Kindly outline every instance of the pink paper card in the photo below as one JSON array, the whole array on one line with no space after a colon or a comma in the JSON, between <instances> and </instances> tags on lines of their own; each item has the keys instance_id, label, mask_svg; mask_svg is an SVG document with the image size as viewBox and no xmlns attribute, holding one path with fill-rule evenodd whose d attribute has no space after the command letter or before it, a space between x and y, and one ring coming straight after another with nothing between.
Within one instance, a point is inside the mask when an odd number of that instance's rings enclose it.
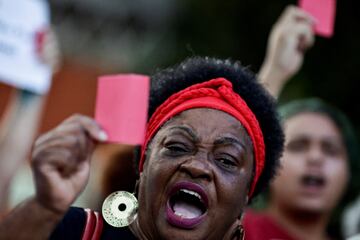
<instances>
[{"instance_id":1,"label":"pink paper card","mask_svg":"<svg viewBox=\"0 0 360 240\"><path fill-rule=\"evenodd\" d=\"M118 75L106 76L99 77L98 81L97 98L96 102L95 119L107 133L109 142L136 145L142 145L144 140L146 127L148 106L150 82L150 78L148 76L132 74L122 74Z\"/></svg>"},{"instance_id":2,"label":"pink paper card","mask_svg":"<svg viewBox=\"0 0 360 240\"><path fill-rule=\"evenodd\" d=\"M315 27L315 33L319 35L319 36L328 37L328 38L332 37L334 30L334 24L336 12L336 0L299 0L299 6L305 11L312 15L316 20L317 21Z\"/></svg>"}]
</instances>

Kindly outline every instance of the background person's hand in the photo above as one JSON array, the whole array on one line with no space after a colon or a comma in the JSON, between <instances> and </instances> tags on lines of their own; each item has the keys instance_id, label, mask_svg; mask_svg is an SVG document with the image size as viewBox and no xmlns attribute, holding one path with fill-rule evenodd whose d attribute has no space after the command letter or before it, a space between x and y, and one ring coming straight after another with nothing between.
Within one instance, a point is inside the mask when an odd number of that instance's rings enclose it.
<instances>
[{"instance_id":1,"label":"background person's hand","mask_svg":"<svg viewBox=\"0 0 360 240\"><path fill-rule=\"evenodd\" d=\"M268 41L268 45L265 60L259 74L260 79L275 97L277 96L283 86L292 76L298 72L302 65L305 51L314 44L314 35L313 28L314 20L310 15L299 8L294 6L288 6L273 27Z\"/></svg>"},{"instance_id":2,"label":"background person's hand","mask_svg":"<svg viewBox=\"0 0 360 240\"><path fill-rule=\"evenodd\" d=\"M35 143L32 156L32 165L36 187L36 198L39 203L48 209L60 213L64 213L75 200L85 187L88 180L90 167L90 158L95 146L96 142L106 140L106 135L95 121L88 117L80 115L74 115L66 120L53 130L39 137Z\"/></svg>"}]
</instances>

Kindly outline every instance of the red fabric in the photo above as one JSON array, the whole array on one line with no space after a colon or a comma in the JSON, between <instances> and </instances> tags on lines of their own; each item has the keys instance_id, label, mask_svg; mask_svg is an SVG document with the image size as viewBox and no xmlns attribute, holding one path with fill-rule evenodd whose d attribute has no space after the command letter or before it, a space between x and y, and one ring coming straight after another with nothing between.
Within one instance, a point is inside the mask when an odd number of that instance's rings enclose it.
<instances>
[{"instance_id":1,"label":"red fabric","mask_svg":"<svg viewBox=\"0 0 360 240\"><path fill-rule=\"evenodd\" d=\"M99 213L95 211L94 213L96 220L96 224L93 235L91 239L92 240L99 240L101 236L103 228L103 219L100 213Z\"/></svg>"},{"instance_id":2,"label":"red fabric","mask_svg":"<svg viewBox=\"0 0 360 240\"><path fill-rule=\"evenodd\" d=\"M280 226L269 216L263 213L258 213L251 211L246 211L243 221L243 225L245 232L245 240L297 240L291 236L287 231Z\"/></svg>"},{"instance_id":3,"label":"red fabric","mask_svg":"<svg viewBox=\"0 0 360 240\"><path fill-rule=\"evenodd\" d=\"M96 225L96 219L94 213L91 209L85 209L86 215L86 221L82 238L82 240L91 240L93 235L94 229Z\"/></svg>"},{"instance_id":4,"label":"red fabric","mask_svg":"<svg viewBox=\"0 0 360 240\"><path fill-rule=\"evenodd\" d=\"M90 209L84 209L86 213L86 221L83 233L82 240L99 240L101 236L103 228L103 220L101 214Z\"/></svg>"},{"instance_id":5,"label":"red fabric","mask_svg":"<svg viewBox=\"0 0 360 240\"><path fill-rule=\"evenodd\" d=\"M172 117L186 110L197 108L210 108L224 111L239 120L246 130L252 141L254 150L255 162L255 175L250 189L249 196L253 194L257 182L263 170L265 162L265 146L262 132L258 122L255 116L242 98L233 91L231 82L223 78L217 78L198 84L196 84L170 96L164 103L157 108L149 121L144 142L141 153L141 158L139 164L139 171L143 171L143 166L145 159L145 150L149 142L164 123Z\"/></svg>"}]
</instances>

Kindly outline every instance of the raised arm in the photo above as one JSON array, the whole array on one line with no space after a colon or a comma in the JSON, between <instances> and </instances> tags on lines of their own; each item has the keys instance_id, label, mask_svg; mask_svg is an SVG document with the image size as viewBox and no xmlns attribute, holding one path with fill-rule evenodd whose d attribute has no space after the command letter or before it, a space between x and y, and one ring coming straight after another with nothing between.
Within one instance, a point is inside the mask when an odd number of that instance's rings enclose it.
<instances>
[{"instance_id":1,"label":"raised arm","mask_svg":"<svg viewBox=\"0 0 360 240\"><path fill-rule=\"evenodd\" d=\"M85 187L88 179L90 164L90 157L97 142L106 140L106 135L94 120L88 117L79 115L75 115L66 120L56 128L38 138L34 146L31 163L36 187L36 195L23 203L16 208L3 219L0 225L0 239L47 239L57 224L62 218L68 209Z\"/></svg>"},{"instance_id":2,"label":"raised arm","mask_svg":"<svg viewBox=\"0 0 360 240\"><path fill-rule=\"evenodd\" d=\"M266 57L258 75L259 79L268 90L274 97L278 97L283 87L290 78L298 72L302 65L305 51L314 44L314 38L313 27L314 21L311 16L297 7L293 6L288 6L272 28L268 42Z\"/></svg>"},{"instance_id":3,"label":"raised arm","mask_svg":"<svg viewBox=\"0 0 360 240\"><path fill-rule=\"evenodd\" d=\"M39 125L45 100L44 96L37 95L23 90L16 90L6 110L0 126L0 192L1 190L0 199L0 213L5 213L7 209L7 202L8 190L10 182L19 167L24 161L29 153L32 144Z\"/></svg>"},{"instance_id":4,"label":"raised arm","mask_svg":"<svg viewBox=\"0 0 360 240\"><path fill-rule=\"evenodd\" d=\"M0 127L0 216L7 211L8 191L9 185L19 166L24 162L28 155L41 121L42 114L46 99L46 95L38 95L24 90L16 89L10 100L1 122ZM55 73L59 69L60 61L60 53L57 38L53 30L49 29L45 34L42 42L38 47L38 57L43 63L49 65Z\"/></svg>"}]
</instances>

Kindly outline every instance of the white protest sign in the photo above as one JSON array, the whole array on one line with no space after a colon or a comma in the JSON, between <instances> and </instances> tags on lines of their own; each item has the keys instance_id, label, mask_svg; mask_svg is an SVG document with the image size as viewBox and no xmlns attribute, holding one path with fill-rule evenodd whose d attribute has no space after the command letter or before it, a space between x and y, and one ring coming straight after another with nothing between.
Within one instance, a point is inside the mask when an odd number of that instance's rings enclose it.
<instances>
[{"instance_id":1,"label":"white protest sign","mask_svg":"<svg viewBox=\"0 0 360 240\"><path fill-rule=\"evenodd\" d=\"M47 92L50 86L51 76L51 68L47 65L42 63L37 53L37 37L40 32L44 32L49 27L50 17L49 8L46 0L0 0L0 81L7 83L16 87L32 91L39 94L43 94Z\"/></svg>"}]
</instances>

